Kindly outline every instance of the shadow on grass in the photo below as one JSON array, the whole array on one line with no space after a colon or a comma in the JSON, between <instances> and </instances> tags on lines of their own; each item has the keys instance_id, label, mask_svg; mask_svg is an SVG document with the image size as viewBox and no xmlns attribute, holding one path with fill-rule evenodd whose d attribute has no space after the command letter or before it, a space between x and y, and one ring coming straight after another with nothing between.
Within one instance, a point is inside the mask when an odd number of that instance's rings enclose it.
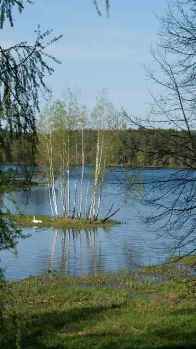
<instances>
[{"instance_id":1,"label":"shadow on grass","mask_svg":"<svg viewBox=\"0 0 196 349\"><path fill-rule=\"evenodd\" d=\"M36 349L44 348L67 348L64 344L58 343L58 345L52 344L53 343L44 344L46 338L54 338L63 335L61 336L71 335L80 331L91 322L96 323L96 321L101 320L103 316L108 310L121 308L124 304L114 304L106 306L86 306L65 311L61 311L47 312L33 316L29 323L29 325L22 334L22 348L38 348Z\"/></svg>"},{"instance_id":2,"label":"shadow on grass","mask_svg":"<svg viewBox=\"0 0 196 349\"><path fill-rule=\"evenodd\" d=\"M112 325L115 320L114 313L111 319L111 328L108 322L106 329L102 326L95 327L98 323L102 324L105 314L109 319L111 310L117 310L115 317L118 316L118 310L122 310L125 304L112 304L103 306L99 305L95 306L81 306L66 310L59 309L59 310L40 312L31 317L22 330L22 334L21 349L111 349L196 349L196 334L193 328L187 327L173 327L152 324L152 326L134 333L128 325L124 331L120 326L114 329ZM16 346L6 346L7 349L14 349Z\"/></svg>"},{"instance_id":3,"label":"shadow on grass","mask_svg":"<svg viewBox=\"0 0 196 349\"><path fill-rule=\"evenodd\" d=\"M160 349L196 349L196 332L188 327L184 328L172 328L167 326L163 328L153 327L142 334L141 332L133 333L131 329L127 328L125 332L119 328L115 329L108 327L104 329L103 326L97 330L93 330L93 324L102 323L105 312L109 316L107 312L112 309L119 309L124 305L115 305L105 306L83 307L79 309L73 309L69 311L50 312L41 315L37 318L34 318L31 328L31 333L23 337L23 344L22 348L29 349L35 348L40 349L85 349L89 348L106 349Z\"/></svg>"}]
</instances>

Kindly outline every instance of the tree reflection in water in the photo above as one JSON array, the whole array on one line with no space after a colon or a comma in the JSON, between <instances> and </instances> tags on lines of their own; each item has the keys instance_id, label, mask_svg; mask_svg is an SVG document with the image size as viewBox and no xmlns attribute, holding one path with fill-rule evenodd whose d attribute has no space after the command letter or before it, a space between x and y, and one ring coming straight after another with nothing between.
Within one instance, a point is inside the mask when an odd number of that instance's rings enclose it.
<instances>
[{"instance_id":1,"label":"tree reflection in water","mask_svg":"<svg viewBox=\"0 0 196 349\"><path fill-rule=\"evenodd\" d=\"M97 229L85 230L67 229L63 231L55 231L54 234L51 245L51 252L49 256L48 263L48 271L53 272L57 270L63 273L77 273L77 271L86 267L85 259L87 258L86 249L88 249L91 261L88 265L89 267L89 272L96 272L98 268L103 268L103 262L101 256L101 245L96 239L96 235ZM57 246L60 242L60 254ZM75 267L75 271L71 271L74 263ZM58 265L55 264L58 263Z\"/></svg>"}]
</instances>

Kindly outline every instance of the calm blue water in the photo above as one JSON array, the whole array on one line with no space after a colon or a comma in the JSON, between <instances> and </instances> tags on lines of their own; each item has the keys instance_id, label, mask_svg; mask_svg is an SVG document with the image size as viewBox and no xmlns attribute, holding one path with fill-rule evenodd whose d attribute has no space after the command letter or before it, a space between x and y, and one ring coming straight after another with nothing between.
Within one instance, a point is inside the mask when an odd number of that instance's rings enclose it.
<instances>
[{"instance_id":1,"label":"calm blue water","mask_svg":"<svg viewBox=\"0 0 196 349\"><path fill-rule=\"evenodd\" d=\"M170 170L154 170L150 169L142 170L134 170L118 168L112 168L107 171L103 188L103 194L101 211L102 216L113 203L115 208L121 208L114 219L120 220L122 224L116 225L109 229L98 228L97 230L87 231L83 230L79 231L69 230L42 229L38 227L23 229L30 236L19 242L15 253L6 251L0 252L1 263L8 279L20 279L32 275L38 275L51 270L73 275L94 274L98 272L113 272L123 270L133 270L139 266L163 262L168 257L174 238L165 232L166 218L151 225L147 224L144 218L159 213L160 207L153 207L147 200L153 197L158 196L167 188L168 195L161 199L162 203L167 204L172 201L176 194L173 189L173 182L165 184L163 189L153 184L158 179L163 180L177 174ZM47 185L40 187L35 187L30 191L22 191L6 194L1 198L1 206L15 212L20 212L33 215L50 214L50 210ZM79 180L81 170L76 168L71 171L71 183L72 187ZM86 184L90 177L91 169L86 169ZM180 173L181 178L184 173ZM191 176L196 175L192 172Z\"/></svg>"}]
</instances>

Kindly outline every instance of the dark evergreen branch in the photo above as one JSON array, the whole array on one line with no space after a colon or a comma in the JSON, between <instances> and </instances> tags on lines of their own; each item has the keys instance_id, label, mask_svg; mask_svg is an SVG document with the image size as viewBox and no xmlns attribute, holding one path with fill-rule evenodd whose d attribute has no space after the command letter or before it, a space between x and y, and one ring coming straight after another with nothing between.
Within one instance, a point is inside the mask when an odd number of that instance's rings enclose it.
<instances>
[{"instance_id":1,"label":"dark evergreen branch","mask_svg":"<svg viewBox=\"0 0 196 349\"><path fill-rule=\"evenodd\" d=\"M23 11L24 7L27 3L31 3L31 0L0 0L0 29L2 29L6 20L7 20L12 27L14 26L14 22L13 15L14 8L18 8L17 9L20 13Z\"/></svg>"}]
</instances>

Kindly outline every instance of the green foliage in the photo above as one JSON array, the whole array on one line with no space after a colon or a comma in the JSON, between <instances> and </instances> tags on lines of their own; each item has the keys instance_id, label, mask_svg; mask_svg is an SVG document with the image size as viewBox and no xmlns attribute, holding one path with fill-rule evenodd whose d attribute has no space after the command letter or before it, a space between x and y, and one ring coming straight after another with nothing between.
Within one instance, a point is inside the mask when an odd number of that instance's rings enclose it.
<instances>
[{"instance_id":1,"label":"green foliage","mask_svg":"<svg viewBox=\"0 0 196 349\"><path fill-rule=\"evenodd\" d=\"M17 228L15 222L9 217L4 216L1 211L0 220L0 233L1 231L0 238L0 251L4 249L13 249L16 245L19 239L23 236L20 229Z\"/></svg>"},{"instance_id":2,"label":"green foliage","mask_svg":"<svg viewBox=\"0 0 196 349\"><path fill-rule=\"evenodd\" d=\"M103 129L102 132L104 135L104 151L106 155L106 166L123 164L133 167L188 167L188 149L182 145L181 139L184 139L184 133L179 131L167 129L146 130L126 129ZM81 130L75 130L66 131L61 130L52 133L53 144L57 158L62 144L61 139L66 139L68 134L70 139L70 165L81 165ZM85 163L94 164L95 160L97 132L97 129L84 129ZM39 152L37 156L37 163L42 164L46 164L46 143L47 135L39 133ZM195 161L190 159L191 161L191 167L195 168ZM77 156L76 153L76 143L77 145Z\"/></svg>"},{"instance_id":3,"label":"green foliage","mask_svg":"<svg viewBox=\"0 0 196 349\"><path fill-rule=\"evenodd\" d=\"M45 110L40 114L38 125L39 130L43 132L47 131L50 132L56 132L64 130L72 130L84 128L87 124L87 110L85 106L81 105L76 95L72 91L68 89L64 100L57 100L53 102L46 106Z\"/></svg>"},{"instance_id":4,"label":"green foliage","mask_svg":"<svg viewBox=\"0 0 196 349\"><path fill-rule=\"evenodd\" d=\"M81 165L81 129L84 128L84 141L85 163L94 164L96 151L97 130L101 129L104 136L104 154L106 154L106 165L114 165L125 164L134 167L143 167L147 166L158 167L196 167L194 158L190 157L189 150L191 145L185 131L178 131L174 129L152 129L148 128L130 129L124 119L123 112L115 109L114 105L110 101L105 93L97 97L95 105L91 112L88 112L86 107L80 104L76 96L69 89L65 100L58 100L49 105L41 115L39 126L39 153L36 160L40 164L47 164L46 144L49 134L51 135L55 157L56 168L58 168L59 158L62 148L69 136L69 147L70 165ZM196 143L196 134L192 133L192 138ZM47 130L44 126L47 125Z\"/></svg>"}]
</instances>

